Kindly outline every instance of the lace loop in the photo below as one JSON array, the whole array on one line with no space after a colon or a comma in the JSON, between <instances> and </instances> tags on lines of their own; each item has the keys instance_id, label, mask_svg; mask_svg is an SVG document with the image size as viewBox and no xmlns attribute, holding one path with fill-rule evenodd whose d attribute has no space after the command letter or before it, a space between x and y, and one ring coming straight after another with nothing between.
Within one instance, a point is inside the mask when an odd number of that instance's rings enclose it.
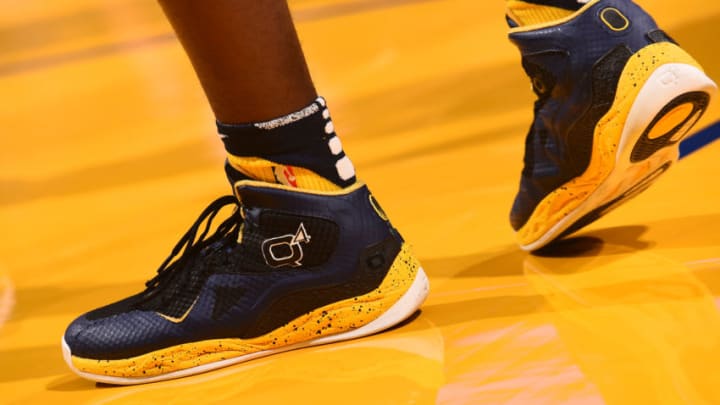
<instances>
[{"instance_id":1,"label":"lace loop","mask_svg":"<svg viewBox=\"0 0 720 405\"><path fill-rule=\"evenodd\" d=\"M186 265L188 260L206 247L218 240L228 235L237 236L243 219L239 216L240 207L237 200L234 196L228 195L219 198L208 205L188 231L182 236L169 255L158 268L156 276L146 283L147 290L154 290L169 276ZM213 234L208 236L214 219L221 210L228 205L236 205L235 211L218 226ZM203 223L206 223L201 233L197 236L198 231Z\"/></svg>"}]
</instances>

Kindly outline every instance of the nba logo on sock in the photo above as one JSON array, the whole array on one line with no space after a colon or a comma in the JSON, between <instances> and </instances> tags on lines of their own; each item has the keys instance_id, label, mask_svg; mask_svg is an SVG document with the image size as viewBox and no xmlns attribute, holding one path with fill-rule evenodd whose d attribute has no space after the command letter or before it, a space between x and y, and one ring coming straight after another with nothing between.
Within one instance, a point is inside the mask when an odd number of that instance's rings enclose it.
<instances>
[{"instance_id":1,"label":"nba logo on sock","mask_svg":"<svg viewBox=\"0 0 720 405\"><path fill-rule=\"evenodd\" d=\"M277 182L284 185L289 186L296 188L298 187L297 182L297 178L292 167L290 166L273 166L272 168L273 174Z\"/></svg>"},{"instance_id":2,"label":"nba logo on sock","mask_svg":"<svg viewBox=\"0 0 720 405\"><path fill-rule=\"evenodd\" d=\"M275 268L285 266L294 267L298 267L302 265L302 261L304 254L301 244L305 244L309 243L311 238L305 229L304 224L301 222L295 234L289 234L264 240L262 244L262 251L264 259L268 265Z\"/></svg>"}]
</instances>

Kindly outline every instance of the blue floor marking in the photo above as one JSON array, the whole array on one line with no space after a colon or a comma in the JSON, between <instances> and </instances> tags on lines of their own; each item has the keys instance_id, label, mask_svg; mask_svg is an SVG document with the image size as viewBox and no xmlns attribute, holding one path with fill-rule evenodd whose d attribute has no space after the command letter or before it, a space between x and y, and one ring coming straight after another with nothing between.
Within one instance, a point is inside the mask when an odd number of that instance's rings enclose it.
<instances>
[{"instance_id":1,"label":"blue floor marking","mask_svg":"<svg viewBox=\"0 0 720 405\"><path fill-rule=\"evenodd\" d=\"M714 141L720 139L720 121L718 121L706 128L680 142L680 159L684 158L691 154L708 145Z\"/></svg>"}]
</instances>

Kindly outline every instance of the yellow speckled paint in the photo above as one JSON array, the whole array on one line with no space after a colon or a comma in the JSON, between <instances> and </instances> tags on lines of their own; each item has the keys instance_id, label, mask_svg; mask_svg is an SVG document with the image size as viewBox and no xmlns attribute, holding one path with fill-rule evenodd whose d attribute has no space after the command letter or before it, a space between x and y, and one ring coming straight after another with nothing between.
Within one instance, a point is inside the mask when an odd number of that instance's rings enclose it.
<instances>
[{"instance_id":1,"label":"yellow speckled paint","mask_svg":"<svg viewBox=\"0 0 720 405\"><path fill-rule=\"evenodd\" d=\"M683 63L700 68L699 64L689 55L679 47L671 43L664 42L647 46L632 56L626 65L621 76L613 104L608 112L596 125L595 129L591 160L585 172L549 194L539 203L525 225L516 233L520 245L528 245L536 241L550 231L552 227L580 206L608 177L615 167L617 150L626 120L636 98L645 82L659 66L668 63ZM624 179L630 183L636 183L649 173L642 164L632 169Z\"/></svg>"},{"instance_id":2,"label":"yellow speckled paint","mask_svg":"<svg viewBox=\"0 0 720 405\"><path fill-rule=\"evenodd\" d=\"M115 360L100 360L72 357L73 365L82 372L101 375L130 378L145 378L205 365L241 356L267 351L269 356L285 347L352 330L366 325L380 316L399 300L413 283L420 264L405 243L395 259L381 285L370 293L330 304L297 318L284 326L262 336L251 339L216 339L178 345L131 358Z\"/></svg>"}]
</instances>

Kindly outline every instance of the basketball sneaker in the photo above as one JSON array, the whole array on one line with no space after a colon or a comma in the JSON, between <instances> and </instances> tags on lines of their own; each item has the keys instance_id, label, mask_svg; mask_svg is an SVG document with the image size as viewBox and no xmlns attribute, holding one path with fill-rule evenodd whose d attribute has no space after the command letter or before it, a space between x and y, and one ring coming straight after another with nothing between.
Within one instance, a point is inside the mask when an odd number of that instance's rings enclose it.
<instances>
[{"instance_id":1,"label":"basketball sneaker","mask_svg":"<svg viewBox=\"0 0 720 405\"><path fill-rule=\"evenodd\" d=\"M703 71L699 64L658 27L651 17L634 3L627 0L593 0L565 18L551 23L519 26L509 14L510 39L521 51L523 66L538 97L534 110L535 116L526 140L524 164L519 189L510 216L521 247L526 250L536 250L557 239L580 229L645 189L677 161L679 143L702 116L716 87Z\"/></svg>"},{"instance_id":2,"label":"basketball sneaker","mask_svg":"<svg viewBox=\"0 0 720 405\"><path fill-rule=\"evenodd\" d=\"M428 281L418 262L365 185L359 183L337 192L301 191L287 186L244 180L235 184L235 196L224 196L210 204L176 246L143 292L83 315L70 324L62 340L64 358L74 372L87 379L112 384L137 384L182 377L289 350L366 336L394 326L416 312L428 294ZM226 212L234 208L230 216L215 227L211 224L220 211Z\"/></svg>"}]
</instances>

